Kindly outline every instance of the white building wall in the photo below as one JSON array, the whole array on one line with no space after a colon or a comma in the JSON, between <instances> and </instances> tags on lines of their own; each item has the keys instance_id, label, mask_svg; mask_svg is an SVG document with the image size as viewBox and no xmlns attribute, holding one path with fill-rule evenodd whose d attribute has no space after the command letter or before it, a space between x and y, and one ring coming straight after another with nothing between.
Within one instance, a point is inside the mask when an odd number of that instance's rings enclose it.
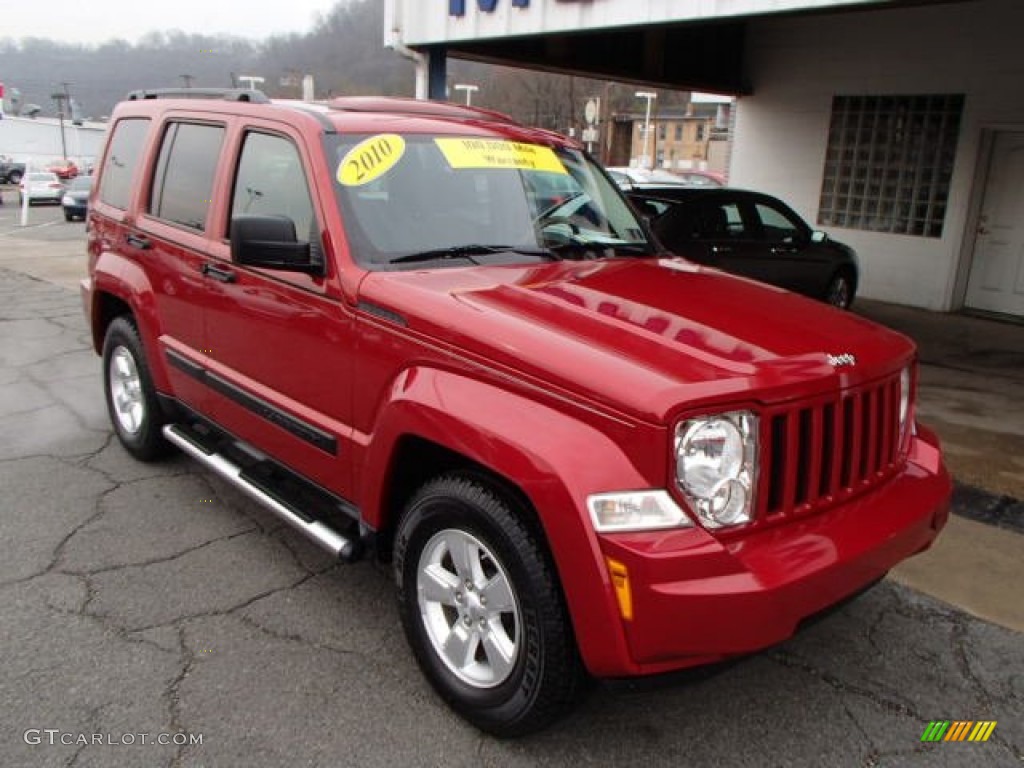
<instances>
[{"instance_id":1,"label":"white building wall","mask_svg":"<svg viewBox=\"0 0 1024 768\"><path fill-rule=\"evenodd\" d=\"M59 120L51 118L28 118L6 115L0 121L0 155L8 156L19 162L30 162L33 166L41 168L52 162L63 158ZM68 120L64 121L64 142L67 148L67 156L82 168L92 163L101 151L107 125L99 123L88 123L82 126L75 126Z\"/></svg>"},{"instance_id":2,"label":"white building wall","mask_svg":"<svg viewBox=\"0 0 1024 768\"><path fill-rule=\"evenodd\" d=\"M943 237L933 238L893 235L829 227L830 234L856 248L862 264L860 295L945 311L961 304L966 264L973 238L965 235L974 194L979 194L978 163L985 129L1024 128L1024 59L1018 47L1024 26L1024 3L1019 0L979 0L966 3L811 17L764 19L752 22L747 36L754 95L739 99L729 183L772 193L786 200L812 224L816 223L833 95L964 93L966 97Z\"/></svg>"}]
</instances>

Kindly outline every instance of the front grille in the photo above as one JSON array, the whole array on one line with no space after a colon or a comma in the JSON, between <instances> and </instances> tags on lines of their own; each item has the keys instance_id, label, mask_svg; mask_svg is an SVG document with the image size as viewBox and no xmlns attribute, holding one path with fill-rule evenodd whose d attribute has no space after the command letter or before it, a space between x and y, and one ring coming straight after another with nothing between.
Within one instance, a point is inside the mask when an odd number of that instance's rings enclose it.
<instances>
[{"instance_id":1,"label":"front grille","mask_svg":"<svg viewBox=\"0 0 1024 768\"><path fill-rule=\"evenodd\" d=\"M878 484L893 472L900 462L899 423L900 382L898 374L883 381L840 392L830 397L767 411L763 418L762 461L758 517L769 518L807 511L819 506L828 505Z\"/></svg>"}]
</instances>

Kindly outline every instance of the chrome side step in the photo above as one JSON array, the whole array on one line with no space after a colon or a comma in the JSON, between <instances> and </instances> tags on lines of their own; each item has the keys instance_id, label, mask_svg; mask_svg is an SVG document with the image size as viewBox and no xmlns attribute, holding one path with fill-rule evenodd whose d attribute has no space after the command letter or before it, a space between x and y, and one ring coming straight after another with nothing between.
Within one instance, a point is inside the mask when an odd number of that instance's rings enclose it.
<instances>
[{"instance_id":1,"label":"chrome side step","mask_svg":"<svg viewBox=\"0 0 1024 768\"><path fill-rule=\"evenodd\" d=\"M305 534L339 559L350 562L358 559L362 549L360 541L345 536L319 520L304 519L304 515L269 494L248 480L244 475L243 469L220 454L208 449L188 434L187 428L174 424L164 425L162 432L166 439L185 453L210 469L254 500L271 511L294 528Z\"/></svg>"}]
</instances>

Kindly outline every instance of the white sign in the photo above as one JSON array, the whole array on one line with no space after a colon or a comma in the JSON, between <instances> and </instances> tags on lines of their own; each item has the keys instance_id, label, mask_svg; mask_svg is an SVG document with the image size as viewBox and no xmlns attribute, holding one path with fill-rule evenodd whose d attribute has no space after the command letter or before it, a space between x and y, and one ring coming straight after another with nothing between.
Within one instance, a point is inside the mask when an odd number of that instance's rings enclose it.
<instances>
[{"instance_id":1,"label":"white sign","mask_svg":"<svg viewBox=\"0 0 1024 768\"><path fill-rule=\"evenodd\" d=\"M385 0L385 39L387 43L398 42L408 45L440 44L451 41L474 40L615 27L703 21L846 6L896 4L896 0L771 0L701 0L697 2L668 2L664 0L603 0L596 2L581 0L425 0Z\"/></svg>"}]
</instances>

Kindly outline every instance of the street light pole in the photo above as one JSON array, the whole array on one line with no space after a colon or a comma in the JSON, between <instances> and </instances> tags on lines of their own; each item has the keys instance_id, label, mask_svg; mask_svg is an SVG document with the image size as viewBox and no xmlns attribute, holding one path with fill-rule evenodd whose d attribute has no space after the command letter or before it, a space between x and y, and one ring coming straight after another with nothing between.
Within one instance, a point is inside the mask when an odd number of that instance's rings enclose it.
<instances>
[{"instance_id":1,"label":"street light pole","mask_svg":"<svg viewBox=\"0 0 1024 768\"><path fill-rule=\"evenodd\" d=\"M650 133L651 128L650 124L651 108L653 100L657 98L656 92L642 91L637 91L635 97L646 99L646 108L644 128L643 154L641 158L641 165L649 168L653 168L653 163L648 153Z\"/></svg>"},{"instance_id":2,"label":"street light pole","mask_svg":"<svg viewBox=\"0 0 1024 768\"><path fill-rule=\"evenodd\" d=\"M466 105L471 106L472 93L473 93L479 90L479 86L472 84L454 84L454 89L458 91L464 91L466 96Z\"/></svg>"}]
</instances>

